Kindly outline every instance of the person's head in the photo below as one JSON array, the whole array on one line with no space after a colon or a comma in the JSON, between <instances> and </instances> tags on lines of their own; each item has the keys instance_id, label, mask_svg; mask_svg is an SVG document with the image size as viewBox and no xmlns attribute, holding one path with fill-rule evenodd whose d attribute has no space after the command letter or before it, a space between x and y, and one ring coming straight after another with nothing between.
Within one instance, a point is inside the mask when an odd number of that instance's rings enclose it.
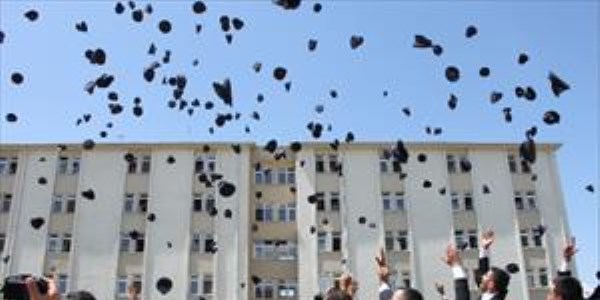
<instances>
[{"instance_id":1,"label":"person's head","mask_svg":"<svg viewBox=\"0 0 600 300\"><path fill-rule=\"evenodd\" d=\"M66 296L66 300L96 300L96 299L91 293L81 290L83 291L77 291L68 293Z\"/></svg>"},{"instance_id":2,"label":"person's head","mask_svg":"<svg viewBox=\"0 0 600 300\"><path fill-rule=\"evenodd\" d=\"M407 289L400 289L396 291L393 295L392 300L423 300L423 297L419 291L415 289L409 288L405 288Z\"/></svg>"},{"instance_id":3,"label":"person's head","mask_svg":"<svg viewBox=\"0 0 600 300\"><path fill-rule=\"evenodd\" d=\"M583 300L583 290L581 285L579 281L575 278L568 276L559 276L552 281L551 287L547 295L547 300Z\"/></svg>"},{"instance_id":4,"label":"person's head","mask_svg":"<svg viewBox=\"0 0 600 300\"><path fill-rule=\"evenodd\" d=\"M483 275L481 284L481 288L484 292L497 293L507 293L508 287L510 280L510 275L505 271L499 268L495 267L491 267L491 269L487 273Z\"/></svg>"},{"instance_id":5,"label":"person's head","mask_svg":"<svg viewBox=\"0 0 600 300\"><path fill-rule=\"evenodd\" d=\"M352 297L340 289L333 288L329 290L328 290L326 294L324 299L327 300L352 300Z\"/></svg>"}]
</instances>

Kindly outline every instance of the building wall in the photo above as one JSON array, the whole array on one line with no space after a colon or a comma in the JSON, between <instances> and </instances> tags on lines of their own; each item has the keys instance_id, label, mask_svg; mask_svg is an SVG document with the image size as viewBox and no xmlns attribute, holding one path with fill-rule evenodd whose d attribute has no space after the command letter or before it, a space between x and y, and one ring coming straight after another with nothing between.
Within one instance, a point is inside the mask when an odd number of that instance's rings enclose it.
<instances>
[{"instance_id":1,"label":"building wall","mask_svg":"<svg viewBox=\"0 0 600 300\"><path fill-rule=\"evenodd\" d=\"M439 259L448 243L454 242L454 230L475 230L477 235L490 226L496 231L496 240L491 257L493 265L504 266L512 261L521 265L521 272L512 276L509 298L536 300L547 291L545 287L528 285L527 268L537 272L545 267L551 279L559 265L561 249L569 233L554 155L555 145L538 145L538 161L533 165L536 181L529 173L509 171L507 154L518 155L518 145L442 144L407 144L411 155L408 163L401 166L407 177L402 179L396 169L381 170L381 150L392 144L363 144L341 145L339 151L333 151L328 144L307 143L299 153L287 152L287 157L277 159L254 144L243 144L240 153L235 153L228 144L213 144L209 152L216 156L216 172L236 186L235 195L226 198L219 195L218 186L210 188L199 183L193 167L197 156L207 153L201 144L98 145L93 151L83 151L76 146L59 152L51 145L7 145L0 148L0 158L18 156L17 174L0 174L0 192L13 194L10 213L0 213L0 233L7 235L2 257L10 256L8 262L0 265L0 277L19 272L43 273L53 268L68 276L67 290L88 289L102 299L116 299L117 277L134 274L142 276L144 299L195 299L189 295L190 275L213 276L212 294L204 297L210 299L257 299L252 278L256 276L272 284L276 300L280 281L297 285L296 299L313 299L315 295L324 292L323 283L344 272L351 272L359 282L358 299L372 299L378 288L374 259L379 247L386 247L386 233L406 232L408 248L386 251L395 277L394 285L410 285L421 290L426 298L436 298L433 282L444 283L451 293L452 278L449 269ZM255 242L263 240L283 240L297 245L297 256L295 260L257 258L254 250ZM256 208L264 204L273 204L275 219L281 204L295 202L296 217L294 221L257 221L255 214ZM276 170L291 168L296 182L256 184L254 179L257 162L262 169ZM137 230L145 234L144 253L127 253L119 250L120 233ZM191 252L191 234L198 231L214 234L218 249L215 254ZM151 168L148 174L128 174L124 154L129 152L151 156ZM215 194L218 215L212 218L205 212L192 212L193 193ZM147 193L149 200L147 213L126 213L123 208L125 193ZM72 246L69 252L49 253L47 249L49 232L72 233ZM541 247L522 247L520 232L541 224L548 227ZM74 214L52 212L52 195L76 195L76 210ZM57 174L57 161L64 155L82 158L79 174ZM515 191L534 191L537 205L534 209L517 209L513 200ZM448 172L447 155L466 156L473 166L470 172ZM473 209L454 209L449 195L453 192L472 195ZM404 198L404 209L385 210L381 199L384 192ZM342 175L330 170L317 171L317 156L324 157L325 170L332 158L342 164ZM476 267L477 249L465 249L462 254L469 273ZM154 286L160 277L170 278L174 285L168 295L161 295ZM324 210L308 202L308 197L319 192L325 193ZM33 230L29 223L33 215L42 217L48 222L39 230ZM89 188L95 191L96 199L92 201L81 198L81 192ZM340 210L333 209L329 194L339 192ZM332 250L332 234L341 233L340 250ZM325 249L319 249L318 232L326 233ZM40 186L36 179L43 175L49 183ZM146 220L148 212L157 216L153 223ZM233 218L224 218L226 208L232 211ZM427 156L423 163L416 158L421 153ZM483 193L482 185L487 185L492 193ZM175 157L175 164L167 163L168 156ZM431 181L431 188L423 187L424 180ZM358 222L360 217L366 217L365 225Z\"/></svg>"}]
</instances>

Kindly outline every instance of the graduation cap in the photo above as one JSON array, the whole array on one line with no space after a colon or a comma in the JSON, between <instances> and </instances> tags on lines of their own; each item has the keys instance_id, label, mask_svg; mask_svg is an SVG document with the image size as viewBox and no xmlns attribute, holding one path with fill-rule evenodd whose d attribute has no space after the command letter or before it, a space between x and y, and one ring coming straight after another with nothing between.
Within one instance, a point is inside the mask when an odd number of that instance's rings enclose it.
<instances>
[{"instance_id":1,"label":"graduation cap","mask_svg":"<svg viewBox=\"0 0 600 300\"><path fill-rule=\"evenodd\" d=\"M5 38L5 34L4 32L0 30L0 44L1 44L3 43Z\"/></svg>"},{"instance_id":2,"label":"graduation cap","mask_svg":"<svg viewBox=\"0 0 600 300\"><path fill-rule=\"evenodd\" d=\"M588 184L585 188L588 192L593 193L594 193L594 186L592 184Z\"/></svg>"},{"instance_id":3,"label":"graduation cap","mask_svg":"<svg viewBox=\"0 0 600 300\"><path fill-rule=\"evenodd\" d=\"M548 76L549 82L550 80L551 87L553 94L557 97L559 97L561 93L562 93L570 88L569 84L568 84L560 78L554 73L550 72Z\"/></svg>"},{"instance_id":4,"label":"graduation cap","mask_svg":"<svg viewBox=\"0 0 600 300\"><path fill-rule=\"evenodd\" d=\"M284 79L287 73L287 70L284 68L280 66L279 66L275 68L273 72L273 76L275 79L280 81Z\"/></svg>"},{"instance_id":5,"label":"graduation cap","mask_svg":"<svg viewBox=\"0 0 600 300\"><path fill-rule=\"evenodd\" d=\"M218 212L217 208L215 207L210 207L209 211L208 212L209 216L213 217L217 216Z\"/></svg>"},{"instance_id":6,"label":"graduation cap","mask_svg":"<svg viewBox=\"0 0 600 300\"><path fill-rule=\"evenodd\" d=\"M322 10L322 5L319 3L315 3L313 6L313 12L318 13Z\"/></svg>"},{"instance_id":7,"label":"graduation cap","mask_svg":"<svg viewBox=\"0 0 600 300\"><path fill-rule=\"evenodd\" d=\"M240 30L243 28L244 24L243 20L240 19L236 17L234 17L231 22L233 26L234 29L239 31Z\"/></svg>"},{"instance_id":8,"label":"graduation cap","mask_svg":"<svg viewBox=\"0 0 600 300\"><path fill-rule=\"evenodd\" d=\"M256 73L260 72L261 68L262 68L262 64L259 62L255 62L252 67L252 68Z\"/></svg>"},{"instance_id":9,"label":"graduation cap","mask_svg":"<svg viewBox=\"0 0 600 300\"><path fill-rule=\"evenodd\" d=\"M176 162L175 156L174 158L172 155L169 155L166 160L166 161L168 164L172 164Z\"/></svg>"},{"instance_id":10,"label":"graduation cap","mask_svg":"<svg viewBox=\"0 0 600 300\"><path fill-rule=\"evenodd\" d=\"M533 231L534 235L538 237L542 237L545 234L547 227L543 225L539 225L535 227L534 226Z\"/></svg>"},{"instance_id":11,"label":"graduation cap","mask_svg":"<svg viewBox=\"0 0 600 300\"><path fill-rule=\"evenodd\" d=\"M454 94L450 94L450 97L448 101L448 107L452 110L454 110L455 109L457 105L458 99Z\"/></svg>"},{"instance_id":12,"label":"graduation cap","mask_svg":"<svg viewBox=\"0 0 600 300\"><path fill-rule=\"evenodd\" d=\"M225 181L221 181L218 186L219 190L219 194L224 197L230 197L235 193L236 189L235 185L234 185L231 183Z\"/></svg>"},{"instance_id":13,"label":"graduation cap","mask_svg":"<svg viewBox=\"0 0 600 300\"><path fill-rule=\"evenodd\" d=\"M525 53L520 53L522 54L519 54L518 58L518 62L521 66L522 65L528 62L529 58L527 54Z\"/></svg>"},{"instance_id":14,"label":"graduation cap","mask_svg":"<svg viewBox=\"0 0 600 300\"><path fill-rule=\"evenodd\" d=\"M315 232L317 231L315 226L310 226L309 231L311 234L317 233Z\"/></svg>"},{"instance_id":15,"label":"graduation cap","mask_svg":"<svg viewBox=\"0 0 600 300\"><path fill-rule=\"evenodd\" d=\"M11 76L11 81L16 85L21 85L24 80L24 76L19 72L13 72Z\"/></svg>"},{"instance_id":16,"label":"graduation cap","mask_svg":"<svg viewBox=\"0 0 600 300\"><path fill-rule=\"evenodd\" d=\"M392 153L393 157L401 163L405 163L408 161L409 155L408 151L405 147L403 142L399 139L396 143L395 147L393 148Z\"/></svg>"},{"instance_id":17,"label":"graduation cap","mask_svg":"<svg viewBox=\"0 0 600 300\"><path fill-rule=\"evenodd\" d=\"M148 3L145 8L145 12L148 14L152 14L153 10L152 5L149 3Z\"/></svg>"},{"instance_id":18,"label":"graduation cap","mask_svg":"<svg viewBox=\"0 0 600 300\"><path fill-rule=\"evenodd\" d=\"M487 67L481 67L479 71L480 76L486 78L484 77L488 77L490 74L490 69Z\"/></svg>"},{"instance_id":19,"label":"graduation cap","mask_svg":"<svg viewBox=\"0 0 600 300\"><path fill-rule=\"evenodd\" d=\"M233 214L231 210L230 209L226 209L224 212L224 217L226 218L230 218L228 219L232 218L232 214Z\"/></svg>"},{"instance_id":20,"label":"graduation cap","mask_svg":"<svg viewBox=\"0 0 600 300\"><path fill-rule=\"evenodd\" d=\"M139 23L140 22L142 22L143 18L143 13L142 9L137 9L132 11L132 20Z\"/></svg>"},{"instance_id":21,"label":"graduation cap","mask_svg":"<svg viewBox=\"0 0 600 300\"><path fill-rule=\"evenodd\" d=\"M431 181L427 180L424 180L423 183L423 188L431 188L432 185Z\"/></svg>"},{"instance_id":22,"label":"graduation cap","mask_svg":"<svg viewBox=\"0 0 600 300\"><path fill-rule=\"evenodd\" d=\"M310 39L308 42L308 50L310 51L314 51L316 48L318 44L318 41L314 39Z\"/></svg>"},{"instance_id":23,"label":"graduation cap","mask_svg":"<svg viewBox=\"0 0 600 300\"><path fill-rule=\"evenodd\" d=\"M526 132L525 134L527 138L532 138L536 136L537 132L537 128L536 126L532 126L530 129L526 130Z\"/></svg>"},{"instance_id":24,"label":"graduation cap","mask_svg":"<svg viewBox=\"0 0 600 300\"><path fill-rule=\"evenodd\" d=\"M459 250L463 251L468 248L469 244L467 241L462 240L456 245Z\"/></svg>"},{"instance_id":25,"label":"graduation cap","mask_svg":"<svg viewBox=\"0 0 600 300\"><path fill-rule=\"evenodd\" d=\"M291 89L292 83L293 82L289 81L285 83L284 86L285 89L288 93Z\"/></svg>"},{"instance_id":26,"label":"graduation cap","mask_svg":"<svg viewBox=\"0 0 600 300\"><path fill-rule=\"evenodd\" d=\"M165 34L169 33L171 31L172 27L171 23L168 20L164 19L159 22L158 27L161 32Z\"/></svg>"},{"instance_id":27,"label":"graduation cap","mask_svg":"<svg viewBox=\"0 0 600 300\"><path fill-rule=\"evenodd\" d=\"M81 21L83 22L76 23L75 27L77 31L82 32L87 32L88 30L87 23L85 21Z\"/></svg>"},{"instance_id":28,"label":"graduation cap","mask_svg":"<svg viewBox=\"0 0 600 300\"><path fill-rule=\"evenodd\" d=\"M509 107L505 107L504 109L503 107L503 111L505 122L509 123L512 122L512 116L511 111L513 110Z\"/></svg>"},{"instance_id":29,"label":"graduation cap","mask_svg":"<svg viewBox=\"0 0 600 300\"><path fill-rule=\"evenodd\" d=\"M505 266L505 270L510 274L515 274L519 272L520 270L519 266L515 263L510 263Z\"/></svg>"},{"instance_id":30,"label":"graduation cap","mask_svg":"<svg viewBox=\"0 0 600 300\"><path fill-rule=\"evenodd\" d=\"M323 218L321 222L323 225L328 225L329 223L328 219L327 218Z\"/></svg>"},{"instance_id":31,"label":"graduation cap","mask_svg":"<svg viewBox=\"0 0 600 300\"><path fill-rule=\"evenodd\" d=\"M338 94L336 90L332 89L329 93L331 98L337 98L338 96Z\"/></svg>"},{"instance_id":32,"label":"graduation cap","mask_svg":"<svg viewBox=\"0 0 600 300\"><path fill-rule=\"evenodd\" d=\"M493 105L494 104L501 100L503 96L503 93L496 91L492 91L490 95L490 101Z\"/></svg>"},{"instance_id":33,"label":"graduation cap","mask_svg":"<svg viewBox=\"0 0 600 300\"><path fill-rule=\"evenodd\" d=\"M122 14L124 12L125 8L125 7L121 2L117 2L114 9L116 14Z\"/></svg>"},{"instance_id":34,"label":"graduation cap","mask_svg":"<svg viewBox=\"0 0 600 300\"><path fill-rule=\"evenodd\" d=\"M443 187L438 189L438 193L441 195L445 195L446 193L446 189L447 188Z\"/></svg>"},{"instance_id":35,"label":"graduation cap","mask_svg":"<svg viewBox=\"0 0 600 300\"><path fill-rule=\"evenodd\" d=\"M295 186L290 186L289 189L290 193L296 193L296 191L297 191Z\"/></svg>"},{"instance_id":36,"label":"graduation cap","mask_svg":"<svg viewBox=\"0 0 600 300\"><path fill-rule=\"evenodd\" d=\"M95 142L91 139L87 139L83 142L83 146L82 144L84 150L92 150L95 146Z\"/></svg>"},{"instance_id":37,"label":"graduation cap","mask_svg":"<svg viewBox=\"0 0 600 300\"><path fill-rule=\"evenodd\" d=\"M466 28L465 33L466 38L471 38L477 35L478 31L476 27L472 25L471 25Z\"/></svg>"},{"instance_id":38,"label":"graduation cap","mask_svg":"<svg viewBox=\"0 0 600 300\"><path fill-rule=\"evenodd\" d=\"M215 92L223 101L226 105L232 106L232 99L233 101L231 83L228 77L221 83L217 82L213 82L213 88Z\"/></svg>"},{"instance_id":39,"label":"graduation cap","mask_svg":"<svg viewBox=\"0 0 600 300\"><path fill-rule=\"evenodd\" d=\"M307 125L307 129L311 131L312 135L313 138L318 139L321 137L322 132L323 128L322 124L318 123L311 122Z\"/></svg>"},{"instance_id":40,"label":"graduation cap","mask_svg":"<svg viewBox=\"0 0 600 300\"><path fill-rule=\"evenodd\" d=\"M95 81L95 85L100 88L105 88L109 87L114 80L114 76L107 74L103 74Z\"/></svg>"},{"instance_id":41,"label":"graduation cap","mask_svg":"<svg viewBox=\"0 0 600 300\"><path fill-rule=\"evenodd\" d=\"M241 151L241 145L239 144L232 144L231 147L233 151L237 154L239 154Z\"/></svg>"},{"instance_id":42,"label":"graduation cap","mask_svg":"<svg viewBox=\"0 0 600 300\"><path fill-rule=\"evenodd\" d=\"M409 107L404 107L403 109L402 107L402 112L408 117L412 116L411 115L411 111Z\"/></svg>"},{"instance_id":43,"label":"graduation cap","mask_svg":"<svg viewBox=\"0 0 600 300\"><path fill-rule=\"evenodd\" d=\"M364 42L364 37L357 35L352 35L350 39L350 46L352 50L356 49L361 46Z\"/></svg>"},{"instance_id":44,"label":"graduation cap","mask_svg":"<svg viewBox=\"0 0 600 300\"><path fill-rule=\"evenodd\" d=\"M300 142L296 141L295 141L291 143L290 146L291 151L296 153L302 150L302 144Z\"/></svg>"},{"instance_id":45,"label":"graduation cap","mask_svg":"<svg viewBox=\"0 0 600 300\"><path fill-rule=\"evenodd\" d=\"M276 140L274 139L270 139L264 147L263 149L268 152L270 153L274 153L276 151L278 144Z\"/></svg>"},{"instance_id":46,"label":"graduation cap","mask_svg":"<svg viewBox=\"0 0 600 300\"><path fill-rule=\"evenodd\" d=\"M45 222L44 218L40 217L35 217L30 219L30 225L31 225L33 229L37 230L41 228L45 223Z\"/></svg>"},{"instance_id":47,"label":"graduation cap","mask_svg":"<svg viewBox=\"0 0 600 300\"><path fill-rule=\"evenodd\" d=\"M172 242L168 241L170 242L167 242L167 248L170 248L168 249L172 248Z\"/></svg>"},{"instance_id":48,"label":"graduation cap","mask_svg":"<svg viewBox=\"0 0 600 300\"><path fill-rule=\"evenodd\" d=\"M427 155L423 153L420 153L419 155L418 153L417 160L422 163L426 162L427 158Z\"/></svg>"},{"instance_id":49,"label":"graduation cap","mask_svg":"<svg viewBox=\"0 0 600 300\"><path fill-rule=\"evenodd\" d=\"M307 197L307 200L309 204L315 204L317 202L317 198L318 198L316 194L312 194Z\"/></svg>"},{"instance_id":50,"label":"graduation cap","mask_svg":"<svg viewBox=\"0 0 600 300\"><path fill-rule=\"evenodd\" d=\"M253 283L253 284L257 285L261 283L262 281L263 280L259 277L255 275L253 275L252 274L251 279Z\"/></svg>"},{"instance_id":51,"label":"graduation cap","mask_svg":"<svg viewBox=\"0 0 600 300\"><path fill-rule=\"evenodd\" d=\"M154 213L150 213L149 215L148 213L147 220L150 222L154 222L156 219L156 215Z\"/></svg>"},{"instance_id":52,"label":"graduation cap","mask_svg":"<svg viewBox=\"0 0 600 300\"><path fill-rule=\"evenodd\" d=\"M448 81L453 82L455 82L459 80L460 76L460 72L458 68L454 66L448 66L445 71L445 75Z\"/></svg>"},{"instance_id":53,"label":"graduation cap","mask_svg":"<svg viewBox=\"0 0 600 300\"><path fill-rule=\"evenodd\" d=\"M460 159L460 165L463 170L465 170L465 172L470 172L472 168L472 165L470 161L465 158L461 158L463 159Z\"/></svg>"},{"instance_id":54,"label":"graduation cap","mask_svg":"<svg viewBox=\"0 0 600 300\"><path fill-rule=\"evenodd\" d=\"M346 135L345 141L346 143L350 143L354 141L355 140L355 136L354 135L352 132L348 132Z\"/></svg>"},{"instance_id":55,"label":"graduation cap","mask_svg":"<svg viewBox=\"0 0 600 300\"><path fill-rule=\"evenodd\" d=\"M533 182L537 181L537 174L532 174L531 179L531 181L535 181Z\"/></svg>"},{"instance_id":56,"label":"graduation cap","mask_svg":"<svg viewBox=\"0 0 600 300\"><path fill-rule=\"evenodd\" d=\"M195 1L192 6L192 8L193 12L197 14L201 14L205 12L207 8L205 4L201 1Z\"/></svg>"},{"instance_id":57,"label":"graduation cap","mask_svg":"<svg viewBox=\"0 0 600 300\"><path fill-rule=\"evenodd\" d=\"M95 192L91 189L87 189L89 190L82 191L81 194L82 197L89 200L94 200L95 198Z\"/></svg>"},{"instance_id":58,"label":"graduation cap","mask_svg":"<svg viewBox=\"0 0 600 300\"><path fill-rule=\"evenodd\" d=\"M423 35L415 35L414 38L413 48L427 48L432 47L432 41L428 38Z\"/></svg>"},{"instance_id":59,"label":"graduation cap","mask_svg":"<svg viewBox=\"0 0 600 300\"><path fill-rule=\"evenodd\" d=\"M231 22L229 17L225 15L222 15L219 19L220 26L222 31L224 32L228 32L230 30L231 26Z\"/></svg>"},{"instance_id":60,"label":"graduation cap","mask_svg":"<svg viewBox=\"0 0 600 300\"><path fill-rule=\"evenodd\" d=\"M156 289L163 295L169 293L173 285L172 280L166 277L161 277L156 283Z\"/></svg>"},{"instance_id":61,"label":"graduation cap","mask_svg":"<svg viewBox=\"0 0 600 300\"><path fill-rule=\"evenodd\" d=\"M112 103L108 104L109 109L111 113L111 114L115 115L120 114L123 110L123 106L117 103Z\"/></svg>"},{"instance_id":62,"label":"graduation cap","mask_svg":"<svg viewBox=\"0 0 600 300\"><path fill-rule=\"evenodd\" d=\"M487 194L491 193L490 188L489 189L488 185L484 184L482 187L482 190L483 194Z\"/></svg>"},{"instance_id":63,"label":"graduation cap","mask_svg":"<svg viewBox=\"0 0 600 300\"><path fill-rule=\"evenodd\" d=\"M358 218L358 223L361 224L365 224L367 221L366 217L362 216Z\"/></svg>"},{"instance_id":64,"label":"graduation cap","mask_svg":"<svg viewBox=\"0 0 600 300\"><path fill-rule=\"evenodd\" d=\"M42 185L46 185L47 183L47 179L44 177L39 177L37 183L38 181L38 184Z\"/></svg>"},{"instance_id":65,"label":"graduation cap","mask_svg":"<svg viewBox=\"0 0 600 300\"><path fill-rule=\"evenodd\" d=\"M130 238L134 240L138 240L140 237L140 232L139 232L136 230L131 230L128 234Z\"/></svg>"},{"instance_id":66,"label":"graduation cap","mask_svg":"<svg viewBox=\"0 0 600 300\"><path fill-rule=\"evenodd\" d=\"M443 47L441 45L437 45L437 44L432 47L432 53L433 51L434 55L439 56L443 54Z\"/></svg>"},{"instance_id":67,"label":"graduation cap","mask_svg":"<svg viewBox=\"0 0 600 300\"><path fill-rule=\"evenodd\" d=\"M32 22L36 21L39 17L39 15L38 11L32 9L32 10L27 11L24 15L28 20Z\"/></svg>"},{"instance_id":68,"label":"graduation cap","mask_svg":"<svg viewBox=\"0 0 600 300\"><path fill-rule=\"evenodd\" d=\"M531 87L529 86L525 88L523 96L526 100L532 101L536 99L537 95L536 91Z\"/></svg>"},{"instance_id":69,"label":"graduation cap","mask_svg":"<svg viewBox=\"0 0 600 300\"><path fill-rule=\"evenodd\" d=\"M17 119L17 115L13 113L7 113L5 116L6 121L12 123L12 122L16 122L18 118Z\"/></svg>"},{"instance_id":70,"label":"graduation cap","mask_svg":"<svg viewBox=\"0 0 600 300\"><path fill-rule=\"evenodd\" d=\"M560 121L560 117L559 113L553 110L548 110L550 111L545 112L543 116L543 120L547 125L551 125L558 124Z\"/></svg>"},{"instance_id":71,"label":"graduation cap","mask_svg":"<svg viewBox=\"0 0 600 300\"><path fill-rule=\"evenodd\" d=\"M536 157L536 149L534 140L532 138L528 138L528 139L520 144L519 151L520 156L526 164L527 163L535 163Z\"/></svg>"},{"instance_id":72,"label":"graduation cap","mask_svg":"<svg viewBox=\"0 0 600 300\"><path fill-rule=\"evenodd\" d=\"M273 0L273 3L278 6L279 6L287 10L291 10L296 9L300 6L301 2L301 0Z\"/></svg>"}]
</instances>

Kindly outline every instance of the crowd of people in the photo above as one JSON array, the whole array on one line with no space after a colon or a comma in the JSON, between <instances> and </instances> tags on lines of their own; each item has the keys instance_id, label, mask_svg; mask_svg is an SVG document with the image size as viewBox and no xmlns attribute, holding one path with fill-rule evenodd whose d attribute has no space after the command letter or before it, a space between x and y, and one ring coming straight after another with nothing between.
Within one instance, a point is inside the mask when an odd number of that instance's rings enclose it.
<instances>
[{"instance_id":1,"label":"crowd of people","mask_svg":"<svg viewBox=\"0 0 600 300\"><path fill-rule=\"evenodd\" d=\"M488 230L482 234L479 255L479 262L475 280L479 287L479 295L476 300L505 300L509 291L511 276L507 270L490 265L490 252L494 239L494 231ZM547 300L600 300L600 285L598 285L589 297L585 299L582 286L578 279L572 276L570 269L570 265L573 257L577 251L574 238L564 246L562 256L563 260L557 275L553 280L546 297ZM402 288L393 290L390 285L390 271L383 247L375 258L380 285L378 293L379 300L424 300L421 292L413 288ZM471 295L467 275L463 267L460 252L454 245L447 245L443 261L450 268L454 281L455 300L471 300ZM353 300L360 285L350 274L345 274L336 280L334 285L325 293L324 300ZM25 280L30 300L60 300L60 294L53 278L48 278L48 292L44 294L40 293L34 279ZM96 300L93 295L85 291L76 291L66 295L66 300ZM128 300L141 300L139 295L140 291L137 287L131 285L128 290ZM435 288L443 300L449 300L443 285L436 283ZM372 297L377 299L377 294Z\"/></svg>"}]
</instances>

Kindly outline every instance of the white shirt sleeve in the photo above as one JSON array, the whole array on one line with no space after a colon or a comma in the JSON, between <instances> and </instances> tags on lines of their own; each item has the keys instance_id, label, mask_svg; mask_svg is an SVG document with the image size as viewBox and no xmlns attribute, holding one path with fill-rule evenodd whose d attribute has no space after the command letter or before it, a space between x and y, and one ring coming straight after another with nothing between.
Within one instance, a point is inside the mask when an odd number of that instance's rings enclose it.
<instances>
[{"instance_id":1,"label":"white shirt sleeve","mask_svg":"<svg viewBox=\"0 0 600 300\"><path fill-rule=\"evenodd\" d=\"M567 261L563 259L560 266L559 271L562 272L566 272L570 271L570 262Z\"/></svg>"},{"instance_id":2,"label":"white shirt sleeve","mask_svg":"<svg viewBox=\"0 0 600 300\"><path fill-rule=\"evenodd\" d=\"M379 292L386 291L384 290L389 290L391 289L389 285L386 283L382 282L380 285L379 290Z\"/></svg>"},{"instance_id":3,"label":"white shirt sleeve","mask_svg":"<svg viewBox=\"0 0 600 300\"><path fill-rule=\"evenodd\" d=\"M462 279L467 278L465 270L459 265L456 265L452 266L452 271L454 279Z\"/></svg>"},{"instance_id":4,"label":"white shirt sleeve","mask_svg":"<svg viewBox=\"0 0 600 300\"><path fill-rule=\"evenodd\" d=\"M490 250L488 249L484 249L486 248L481 247L479 251L479 258L485 258L489 257L490 253Z\"/></svg>"}]
</instances>

